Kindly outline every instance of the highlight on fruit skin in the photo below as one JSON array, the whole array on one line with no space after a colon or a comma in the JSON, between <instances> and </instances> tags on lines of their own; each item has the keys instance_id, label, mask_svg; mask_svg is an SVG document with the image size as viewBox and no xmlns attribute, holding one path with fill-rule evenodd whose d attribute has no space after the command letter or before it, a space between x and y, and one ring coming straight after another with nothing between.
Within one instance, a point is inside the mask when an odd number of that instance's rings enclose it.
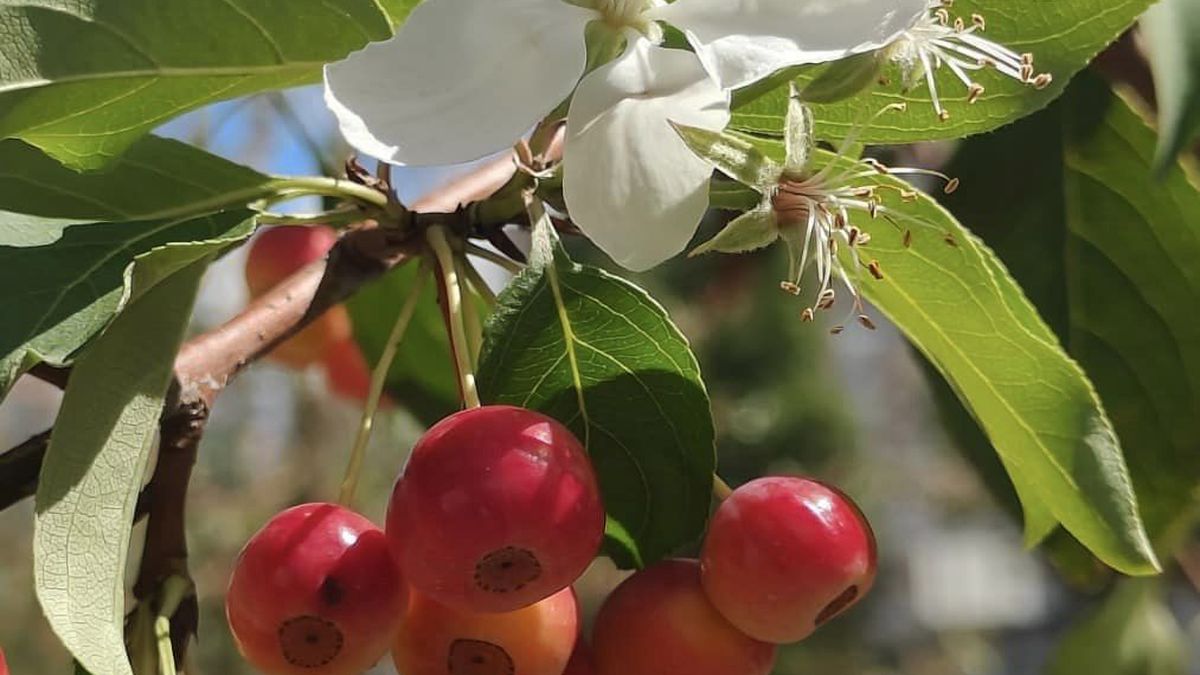
<instances>
[{"instance_id":1,"label":"highlight on fruit skin","mask_svg":"<svg viewBox=\"0 0 1200 675\"><path fill-rule=\"evenodd\" d=\"M546 415L516 407L495 405L458 412L435 425L418 441L395 488L388 509L386 532L410 586L440 602L466 611L507 612L532 604L573 584L597 554L603 535L605 516L593 468L582 446L566 427Z\"/></svg>"},{"instance_id":2,"label":"highlight on fruit skin","mask_svg":"<svg viewBox=\"0 0 1200 675\"><path fill-rule=\"evenodd\" d=\"M388 652L407 603L407 590L382 531L363 516L335 504L312 503L293 507L276 515L248 541L237 560L226 597L226 614L239 651L256 668L269 675L357 675L377 663Z\"/></svg>"},{"instance_id":3,"label":"highlight on fruit skin","mask_svg":"<svg viewBox=\"0 0 1200 675\"><path fill-rule=\"evenodd\" d=\"M734 626L757 639L777 643L795 642L809 636L816 628L861 600L873 584L877 566L876 542L868 522L854 502L838 490L814 480L797 477L763 477L739 487L719 506L710 523L701 554L702 582L710 601Z\"/></svg>"},{"instance_id":4,"label":"highlight on fruit skin","mask_svg":"<svg viewBox=\"0 0 1200 675\"><path fill-rule=\"evenodd\" d=\"M315 225L311 226L281 226L263 229L250 244L245 270L245 279L252 299L267 293L285 279L311 263L324 257L337 240L337 233L331 227ZM331 308L305 328L272 349L268 356L272 360L292 368L301 369L319 362L333 345L351 336L351 322L348 312L341 305Z\"/></svg>"},{"instance_id":5,"label":"highlight on fruit skin","mask_svg":"<svg viewBox=\"0 0 1200 675\"><path fill-rule=\"evenodd\" d=\"M775 661L776 646L750 638L729 623L710 603L701 586L699 563L694 560L675 559L663 561L636 573L617 587L601 607L594 626L592 645L597 675L661 675L670 674L707 675L768 675Z\"/></svg>"},{"instance_id":6,"label":"highlight on fruit skin","mask_svg":"<svg viewBox=\"0 0 1200 675\"><path fill-rule=\"evenodd\" d=\"M416 591L412 592L408 610L392 652L397 671L405 675L563 675L576 643L579 630L577 604L573 589L567 588L530 606L509 613L483 613L462 611L443 605Z\"/></svg>"}]
</instances>

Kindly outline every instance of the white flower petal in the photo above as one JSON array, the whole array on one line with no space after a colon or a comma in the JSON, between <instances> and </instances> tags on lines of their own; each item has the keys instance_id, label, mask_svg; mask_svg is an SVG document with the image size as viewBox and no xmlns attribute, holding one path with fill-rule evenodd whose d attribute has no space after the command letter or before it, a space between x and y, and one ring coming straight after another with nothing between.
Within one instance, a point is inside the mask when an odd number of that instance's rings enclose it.
<instances>
[{"instance_id":1,"label":"white flower petal","mask_svg":"<svg viewBox=\"0 0 1200 675\"><path fill-rule=\"evenodd\" d=\"M709 68L727 88L737 88L752 83L784 67L830 61L884 46L929 10L927 0L680 0L651 11L651 16L668 22L685 32Z\"/></svg>"},{"instance_id":2,"label":"white flower petal","mask_svg":"<svg viewBox=\"0 0 1200 675\"><path fill-rule=\"evenodd\" d=\"M564 197L573 222L618 263L635 271L645 270L684 250L708 206L708 188L713 166L695 155L670 126L669 121L715 130L722 129L729 121L729 97L708 74L695 56L686 51L657 48L644 39L633 42L622 56L585 77L575 93L568 118L564 165Z\"/></svg>"},{"instance_id":3,"label":"white flower petal","mask_svg":"<svg viewBox=\"0 0 1200 675\"><path fill-rule=\"evenodd\" d=\"M519 137L570 94L586 66L585 28L596 12L556 0L428 0L417 7L393 39L372 45L342 61L325 67L326 103L338 118L343 135L357 150L385 161L413 165L446 164L474 160L512 145Z\"/></svg>"}]
</instances>

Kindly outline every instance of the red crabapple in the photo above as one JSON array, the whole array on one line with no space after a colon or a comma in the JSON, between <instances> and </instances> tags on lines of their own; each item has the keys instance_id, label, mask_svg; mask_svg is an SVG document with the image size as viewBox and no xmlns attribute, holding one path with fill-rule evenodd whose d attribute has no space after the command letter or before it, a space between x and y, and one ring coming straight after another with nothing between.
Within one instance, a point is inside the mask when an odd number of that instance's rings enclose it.
<instances>
[{"instance_id":1,"label":"red crabapple","mask_svg":"<svg viewBox=\"0 0 1200 675\"><path fill-rule=\"evenodd\" d=\"M356 341L350 336L328 347L324 355L323 360L327 385L330 391L339 396L354 401L364 402L368 398L372 375L370 367Z\"/></svg>"},{"instance_id":2,"label":"red crabapple","mask_svg":"<svg viewBox=\"0 0 1200 675\"><path fill-rule=\"evenodd\" d=\"M9 675L9 670L4 653L3 649L0 649L0 675Z\"/></svg>"},{"instance_id":3,"label":"red crabapple","mask_svg":"<svg viewBox=\"0 0 1200 675\"><path fill-rule=\"evenodd\" d=\"M313 503L289 508L274 517L246 543L236 563L226 599L227 618L240 651L255 667L270 675L357 675L373 665L388 651L405 609L407 592L383 532L363 516L335 504Z\"/></svg>"},{"instance_id":4,"label":"red crabapple","mask_svg":"<svg viewBox=\"0 0 1200 675\"><path fill-rule=\"evenodd\" d=\"M263 295L284 279L311 263L324 257L337 240L336 232L330 227L317 225L313 226L282 226L263 229L251 243L246 264L245 276L251 297L257 297Z\"/></svg>"},{"instance_id":5,"label":"red crabapple","mask_svg":"<svg viewBox=\"0 0 1200 675\"><path fill-rule=\"evenodd\" d=\"M563 675L579 633L577 605L573 590L567 588L530 606L508 613L482 613L461 611L441 604L417 591L412 592L409 607L392 652L397 671L406 675Z\"/></svg>"},{"instance_id":6,"label":"red crabapple","mask_svg":"<svg viewBox=\"0 0 1200 675\"><path fill-rule=\"evenodd\" d=\"M761 640L779 643L798 641L863 597L872 585L876 571L876 546L869 524L854 503L840 491L812 480L796 477L765 477L749 482L736 490L718 508L709 525L701 557L703 585L711 601L726 618L745 633Z\"/></svg>"},{"instance_id":7,"label":"red crabapple","mask_svg":"<svg viewBox=\"0 0 1200 675\"><path fill-rule=\"evenodd\" d=\"M600 675L765 675L771 671L775 658L776 646L749 637L736 629L709 602L701 586L699 564L693 560L668 560L639 571L619 585L600 608L595 624L592 645L595 655L596 672Z\"/></svg>"},{"instance_id":8,"label":"red crabapple","mask_svg":"<svg viewBox=\"0 0 1200 675\"><path fill-rule=\"evenodd\" d=\"M605 518L593 469L579 441L560 423L540 413L511 406L485 406L456 413L433 426L415 446L400 479L396 483L388 511L386 530L407 581L416 589L442 603L467 611L504 612L524 607L556 593L576 580L595 556L602 539Z\"/></svg>"},{"instance_id":9,"label":"red crabapple","mask_svg":"<svg viewBox=\"0 0 1200 675\"><path fill-rule=\"evenodd\" d=\"M323 226L282 226L263 230L251 243L245 270L245 279L252 298L260 297L288 277L314 261L323 258L338 239L334 229ZM349 316L344 307L338 306L332 308L295 335L275 347L269 355L271 359L293 368L304 368L320 360L332 343L350 337L351 327Z\"/></svg>"}]
</instances>

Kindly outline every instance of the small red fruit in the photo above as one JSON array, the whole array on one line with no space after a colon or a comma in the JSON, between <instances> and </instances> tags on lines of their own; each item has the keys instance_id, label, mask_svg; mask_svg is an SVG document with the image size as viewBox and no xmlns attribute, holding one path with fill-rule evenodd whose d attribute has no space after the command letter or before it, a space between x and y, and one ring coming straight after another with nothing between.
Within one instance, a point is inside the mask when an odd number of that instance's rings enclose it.
<instances>
[{"instance_id":1,"label":"small red fruit","mask_svg":"<svg viewBox=\"0 0 1200 675\"><path fill-rule=\"evenodd\" d=\"M245 270L246 282L252 298L260 297L288 277L314 261L323 258L337 241L336 231L326 226L283 226L263 230L251 243ZM338 306L332 308L288 340L275 347L269 355L272 360L294 368L303 368L320 361L331 345L350 336L352 323L344 307Z\"/></svg>"},{"instance_id":2,"label":"small red fruit","mask_svg":"<svg viewBox=\"0 0 1200 675\"><path fill-rule=\"evenodd\" d=\"M226 599L227 618L240 651L255 667L271 675L357 675L372 666L387 652L404 612L407 592L382 531L363 516L335 504L313 503L290 508L273 517L244 547L235 566Z\"/></svg>"},{"instance_id":3,"label":"small red fruit","mask_svg":"<svg viewBox=\"0 0 1200 675\"><path fill-rule=\"evenodd\" d=\"M640 571L621 583L603 604L596 619L592 644L595 654L596 671L601 675L767 675L773 666L776 649L774 645L752 639L736 629L709 602L700 584L699 564L693 560L667 560Z\"/></svg>"},{"instance_id":4,"label":"small red fruit","mask_svg":"<svg viewBox=\"0 0 1200 675\"><path fill-rule=\"evenodd\" d=\"M876 573L876 550L873 532L859 509L846 495L817 481L796 477L766 477L749 482L736 490L719 507L711 520L701 556L703 585L711 601L732 624L757 639L778 643L795 642L809 635L818 626L860 600L871 587Z\"/></svg>"},{"instance_id":5,"label":"small red fruit","mask_svg":"<svg viewBox=\"0 0 1200 675\"><path fill-rule=\"evenodd\" d=\"M484 613L466 612L447 607L414 590L406 617L393 649L393 656L397 671L407 675L563 675L578 635L578 613L574 592L567 588L535 604L509 613Z\"/></svg>"},{"instance_id":6,"label":"small red fruit","mask_svg":"<svg viewBox=\"0 0 1200 675\"><path fill-rule=\"evenodd\" d=\"M0 649L0 675L9 675L9 670L3 650L4 649Z\"/></svg>"},{"instance_id":7,"label":"small red fruit","mask_svg":"<svg viewBox=\"0 0 1200 675\"><path fill-rule=\"evenodd\" d=\"M353 338L346 338L330 346L323 357L327 385L330 391L339 396L354 401L365 402L369 394L372 373L370 367L357 343Z\"/></svg>"},{"instance_id":8,"label":"small red fruit","mask_svg":"<svg viewBox=\"0 0 1200 675\"><path fill-rule=\"evenodd\" d=\"M263 229L251 243L246 264L245 276L251 297L257 297L263 295L284 279L311 263L324 257L337 241L337 234L331 227L319 226L282 226Z\"/></svg>"},{"instance_id":9,"label":"small red fruit","mask_svg":"<svg viewBox=\"0 0 1200 675\"><path fill-rule=\"evenodd\" d=\"M585 451L567 428L543 414L512 406L488 406L455 413L432 427L415 446L390 501L386 530L407 581L416 589L442 603L466 611L507 612L529 605L566 588L580 575L595 556L602 539L605 518L595 476Z\"/></svg>"}]
</instances>

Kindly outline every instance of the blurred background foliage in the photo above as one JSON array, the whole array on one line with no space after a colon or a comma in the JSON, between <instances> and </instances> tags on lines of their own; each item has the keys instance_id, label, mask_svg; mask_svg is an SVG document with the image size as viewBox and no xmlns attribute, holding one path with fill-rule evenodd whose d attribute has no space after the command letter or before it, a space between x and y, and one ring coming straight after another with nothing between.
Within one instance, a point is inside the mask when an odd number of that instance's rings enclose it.
<instances>
[{"instance_id":1,"label":"blurred background foliage","mask_svg":"<svg viewBox=\"0 0 1200 675\"><path fill-rule=\"evenodd\" d=\"M1200 673L1200 545L1195 529L1183 532L1178 552L1161 580L1122 581L1111 578L1068 535L1056 534L1046 548L1030 553L1022 548L1018 506L996 456L948 389L883 319L874 332L858 327L832 337L825 323L802 323L797 299L776 289L786 264L778 247L751 255L680 258L637 280L662 301L694 345L712 397L721 474L734 485L768 472L812 474L840 485L863 505L880 539L880 576L875 590L861 606L805 642L783 650L778 675L1023 675L1046 672L1056 675L1179 675ZM189 672L236 675L251 672L236 654L223 617L222 594L237 550L266 519L284 506L334 495L359 413L356 404L329 395L319 372L293 373L263 362L249 371L220 399L205 437L190 497L191 565L201 596L200 635ZM1075 343L1063 270L1070 231L1064 204L1062 113L1071 98L1015 125L965 142L882 149L883 157L897 164L942 167L962 180L962 188L944 203L999 253L1070 350ZM335 172L347 154L315 90L307 89L218 104L179 119L160 130L264 171L295 174ZM358 501L368 516L380 521L392 481L423 424L452 409L455 395L438 309L428 300L389 380L390 399L372 445ZM32 592L29 546L32 504L24 503L0 514L0 642L15 673L67 673L71 662L45 625ZM372 286L349 305L367 357L375 358L413 270L401 270ZM10 446L51 424L59 394L27 378L0 410L0 442ZM192 330L209 329L236 313L247 299L242 279L243 250L216 264L207 278ZM586 607L592 608L621 575L601 563L579 585ZM400 169L396 178L408 201L448 177L441 172ZM579 242L571 242L578 258L605 263ZM705 231L717 231L721 214L714 214ZM1102 389L1111 378L1089 370ZM1133 423L1116 410L1118 428ZM498 269L488 269L489 278L503 283Z\"/></svg>"}]
</instances>

